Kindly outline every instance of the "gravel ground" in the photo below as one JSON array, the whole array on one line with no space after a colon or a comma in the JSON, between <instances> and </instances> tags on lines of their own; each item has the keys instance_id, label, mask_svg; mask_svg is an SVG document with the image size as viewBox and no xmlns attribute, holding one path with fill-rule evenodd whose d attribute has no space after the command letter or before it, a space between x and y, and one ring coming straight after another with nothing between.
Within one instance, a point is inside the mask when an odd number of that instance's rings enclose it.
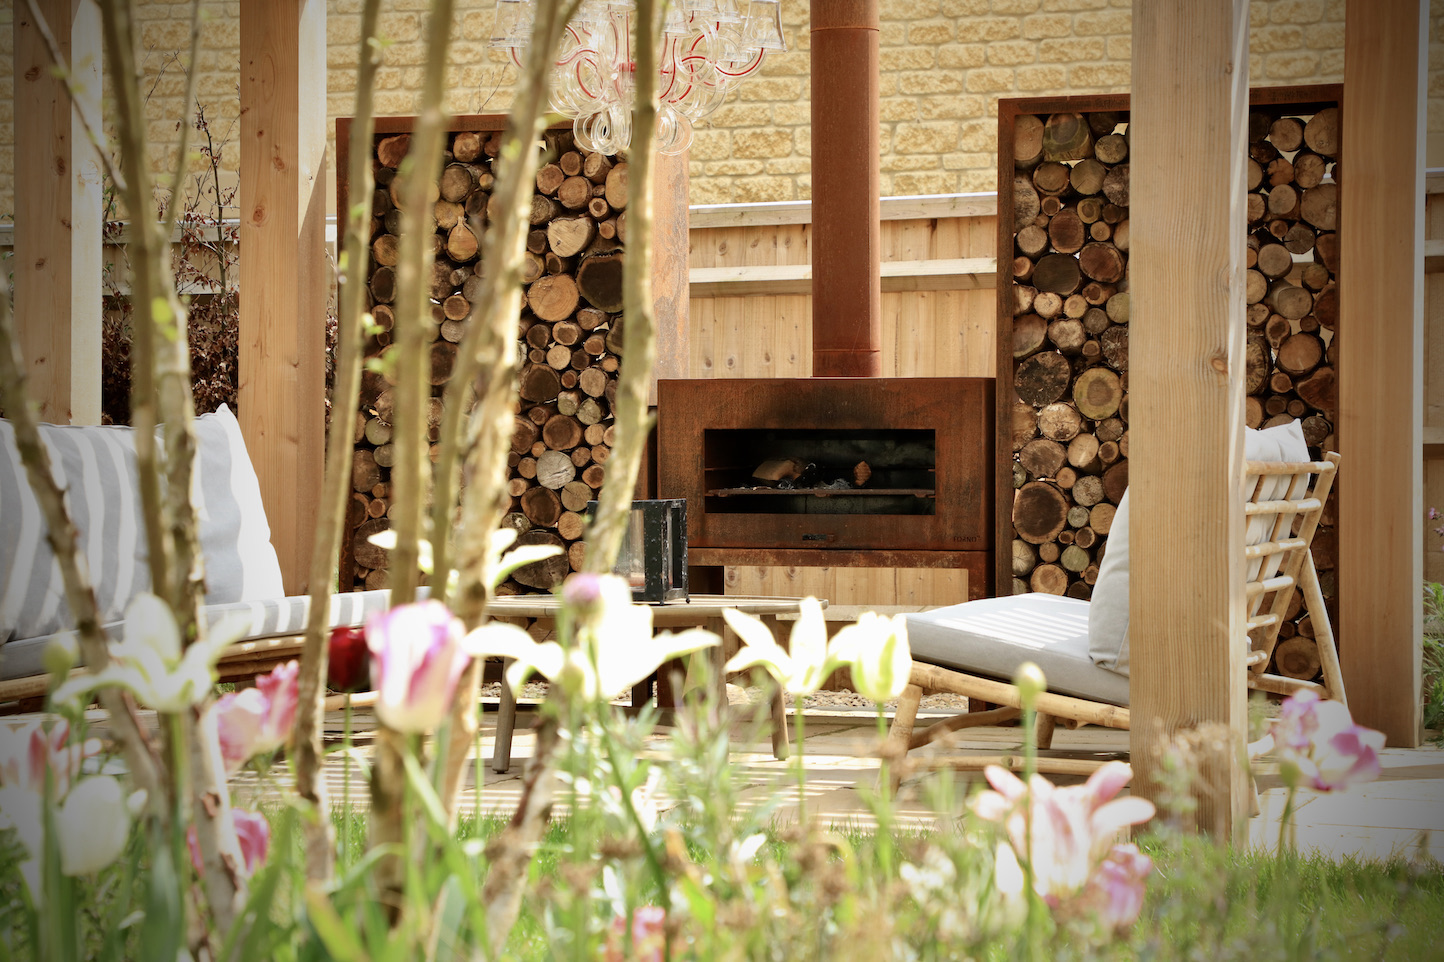
<instances>
[{"instance_id":1,"label":"gravel ground","mask_svg":"<svg viewBox=\"0 0 1444 962\"><path fill-rule=\"evenodd\" d=\"M835 691L820 691L804 699L804 707L811 709L833 708L850 710L871 709L874 703L860 695L848 690ZM921 710L962 710L967 708L967 700L964 696L942 693L925 696L921 703ZM729 704L753 704L767 696L761 687L744 687L728 684L727 690ZM526 685L520 697L522 701L540 701L547 696L547 684L538 682L533 682ZM482 687L481 697L499 698L501 693L501 683L495 683ZM885 703L885 709L890 711L896 708L895 700ZM616 700L621 704L629 704L629 697Z\"/></svg>"}]
</instances>

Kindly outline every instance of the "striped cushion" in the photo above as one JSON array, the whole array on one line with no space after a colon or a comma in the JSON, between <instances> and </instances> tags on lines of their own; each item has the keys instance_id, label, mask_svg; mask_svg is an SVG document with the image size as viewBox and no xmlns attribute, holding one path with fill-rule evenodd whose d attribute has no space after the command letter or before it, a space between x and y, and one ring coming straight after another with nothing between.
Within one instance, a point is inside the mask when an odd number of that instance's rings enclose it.
<instances>
[{"instance_id":1,"label":"striped cushion","mask_svg":"<svg viewBox=\"0 0 1444 962\"><path fill-rule=\"evenodd\" d=\"M94 587L102 623L120 621L132 596L150 588L146 539L138 489L132 430L124 427L78 427L43 425L40 432L50 454L53 475L66 494L68 508L79 535L79 550ZM284 591L256 480L234 416L225 408L196 419L198 462L193 473L192 499L196 508L208 587L207 602L213 604L281 597ZM58 568L46 540L46 530L15 447L13 427L0 420L0 638L24 639L48 635L72 625Z\"/></svg>"}]
</instances>

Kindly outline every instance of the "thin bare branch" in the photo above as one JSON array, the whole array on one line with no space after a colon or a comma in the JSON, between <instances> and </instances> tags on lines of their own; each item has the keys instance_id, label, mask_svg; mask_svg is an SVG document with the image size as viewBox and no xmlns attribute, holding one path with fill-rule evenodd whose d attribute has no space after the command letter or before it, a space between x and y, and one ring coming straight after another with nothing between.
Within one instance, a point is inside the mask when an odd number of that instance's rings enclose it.
<instances>
[{"instance_id":1,"label":"thin bare branch","mask_svg":"<svg viewBox=\"0 0 1444 962\"><path fill-rule=\"evenodd\" d=\"M201 0L192 0L189 67L186 71L186 85L183 103L183 121L181 125L176 166L168 209L163 221L163 237L170 237L174 229L179 211L183 206L183 179L188 166L188 156L190 133L194 125L191 119L191 106L194 102L198 73L198 60L201 32Z\"/></svg>"}]
</instances>

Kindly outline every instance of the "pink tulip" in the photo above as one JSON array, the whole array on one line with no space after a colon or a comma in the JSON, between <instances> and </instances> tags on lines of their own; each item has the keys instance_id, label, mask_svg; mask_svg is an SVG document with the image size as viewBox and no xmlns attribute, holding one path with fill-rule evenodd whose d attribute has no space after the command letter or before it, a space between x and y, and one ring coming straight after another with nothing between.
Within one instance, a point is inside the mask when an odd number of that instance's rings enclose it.
<instances>
[{"instance_id":1,"label":"pink tulip","mask_svg":"<svg viewBox=\"0 0 1444 962\"><path fill-rule=\"evenodd\" d=\"M1272 732L1286 778L1296 785L1305 785L1320 793L1342 790L1354 784L1371 781L1379 775L1381 768L1378 752L1385 746L1385 736L1381 733L1355 724L1346 706L1339 702L1322 700L1313 690L1300 690L1283 703L1280 715L1273 723Z\"/></svg>"},{"instance_id":2,"label":"pink tulip","mask_svg":"<svg viewBox=\"0 0 1444 962\"><path fill-rule=\"evenodd\" d=\"M34 719L16 727L0 726L0 786L25 790L40 796L44 794L46 773L50 772L54 780L53 796L57 801L64 797L72 780L79 774L83 760L100 752L100 741L91 738L82 744L68 744L70 727L66 720L51 717ZM48 730L44 727L47 720L51 724Z\"/></svg>"},{"instance_id":3,"label":"pink tulip","mask_svg":"<svg viewBox=\"0 0 1444 962\"><path fill-rule=\"evenodd\" d=\"M265 817L258 813L232 808L232 821L237 835L247 874L253 874L266 860L270 838L269 824Z\"/></svg>"},{"instance_id":4,"label":"pink tulip","mask_svg":"<svg viewBox=\"0 0 1444 962\"><path fill-rule=\"evenodd\" d=\"M1069 903L1098 882L1097 875L1115 851L1115 838L1123 828L1148 821L1154 813L1152 802L1131 796L1115 798L1132 776L1130 765L1114 761L1097 770L1084 785L1059 788L1037 774L1027 784L1005 769L991 765L984 773L994 790L980 792L973 801L973 809L980 817L1003 825L1015 854L1032 869L1035 892L1056 910L1071 911Z\"/></svg>"},{"instance_id":5,"label":"pink tulip","mask_svg":"<svg viewBox=\"0 0 1444 962\"><path fill-rule=\"evenodd\" d=\"M459 678L472 657L462 625L439 601L427 601L396 607L369 620L366 629L366 639L373 656L372 669L377 692L376 715L385 725L399 732L423 733L436 728L447 714Z\"/></svg>"},{"instance_id":6,"label":"pink tulip","mask_svg":"<svg viewBox=\"0 0 1444 962\"><path fill-rule=\"evenodd\" d=\"M1150 857L1140 852L1135 844L1129 843L1115 845L1106 859L1101 863L1078 901L1081 907L1086 907L1103 926L1114 931L1120 931L1132 925L1141 913L1144 902L1147 876L1152 872L1153 863Z\"/></svg>"},{"instance_id":7,"label":"pink tulip","mask_svg":"<svg viewBox=\"0 0 1444 962\"><path fill-rule=\"evenodd\" d=\"M605 959L609 962L660 962L665 958L666 938L666 911L659 906L643 906L636 909L632 917L632 950L630 955L624 955L624 937L626 930L626 919L619 916L614 919L606 950Z\"/></svg>"},{"instance_id":8,"label":"pink tulip","mask_svg":"<svg viewBox=\"0 0 1444 962\"><path fill-rule=\"evenodd\" d=\"M213 707L222 757L228 774L236 772L251 758L273 751L285 743L294 725L298 699L298 662L291 661L258 678L255 687L222 695Z\"/></svg>"},{"instance_id":9,"label":"pink tulip","mask_svg":"<svg viewBox=\"0 0 1444 962\"><path fill-rule=\"evenodd\" d=\"M245 874L251 875L264 864L268 852L270 836L269 824L263 815L232 807L231 812L232 825L237 837L244 864ZM204 873L195 824L190 824L187 828L186 840L192 866L198 876Z\"/></svg>"}]
</instances>

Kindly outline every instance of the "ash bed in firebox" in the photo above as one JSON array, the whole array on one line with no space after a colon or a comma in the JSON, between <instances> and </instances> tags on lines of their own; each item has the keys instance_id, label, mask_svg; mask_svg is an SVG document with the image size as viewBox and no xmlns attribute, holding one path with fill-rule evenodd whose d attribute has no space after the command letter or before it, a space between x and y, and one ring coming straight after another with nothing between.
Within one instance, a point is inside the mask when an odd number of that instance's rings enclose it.
<instances>
[{"instance_id":1,"label":"ash bed in firebox","mask_svg":"<svg viewBox=\"0 0 1444 962\"><path fill-rule=\"evenodd\" d=\"M704 442L707 460L704 507L709 512L728 513L928 515L935 514L936 432L931 430L705 429Z\"/></svg>"}]
</instances>

